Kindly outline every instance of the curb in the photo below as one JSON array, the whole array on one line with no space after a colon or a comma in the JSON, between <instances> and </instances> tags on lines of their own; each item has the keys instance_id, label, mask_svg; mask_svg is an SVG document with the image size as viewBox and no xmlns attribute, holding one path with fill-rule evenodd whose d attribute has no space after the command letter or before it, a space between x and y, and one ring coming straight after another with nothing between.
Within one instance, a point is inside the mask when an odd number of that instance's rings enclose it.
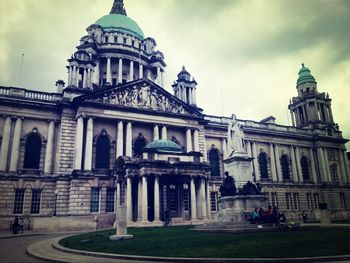
<instances>
[{"instance_id":1,"label":"curb","mask_svg":"<svg viewBox=\"0 0 350 263\"><path fill-rule=\"evenodd\" d=\"M73 235L62 237L53 243L52 242L52 247L57 250L62 252L99 258L106 258L127 260L138 261L168 262L187 263L187 262L210 263L240 263L257 262L261 263L276 262L320 262L339 261L350 260L350 255L330 256L310 257L288 258L188 258L166 257L161 257L143 256L133 255L113 254L107 253L86 251L80 250L70 249L62 246L58 243L62 239Z\"/></svg>"},{"instance_id":2,"label":"curb","mask_svg":"<svg viewBox=\"0 0 350 263\"><path fill-rule=\"evenodd\" d=\"M43 233L31 233L27 234L14 234L10 235L0 236L0 239L8 239L13 238L26 237L33 236L42 235L46 235Z\"/></svg>"}]
</instances>

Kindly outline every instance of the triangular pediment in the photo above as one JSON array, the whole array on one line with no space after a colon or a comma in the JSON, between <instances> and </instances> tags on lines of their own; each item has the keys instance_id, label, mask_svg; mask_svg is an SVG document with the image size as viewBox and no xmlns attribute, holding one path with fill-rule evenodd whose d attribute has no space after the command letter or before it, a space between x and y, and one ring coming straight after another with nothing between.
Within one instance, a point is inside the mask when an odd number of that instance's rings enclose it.
<instances>
[{"instance_id":1,"label":"triangular pediment","mask_svg":"<svg viewBox=\"0 0 350 263\"><path fill-rule=\"evenodd\" d=\"M133 108L136 109L177 114L188 115L201 115L195 108L190 106L183 102L149 80L140 80L132 82L120 86L102 89L75 99L78 101L92 102L105 105Z\"/></svg>"}]
</instances>

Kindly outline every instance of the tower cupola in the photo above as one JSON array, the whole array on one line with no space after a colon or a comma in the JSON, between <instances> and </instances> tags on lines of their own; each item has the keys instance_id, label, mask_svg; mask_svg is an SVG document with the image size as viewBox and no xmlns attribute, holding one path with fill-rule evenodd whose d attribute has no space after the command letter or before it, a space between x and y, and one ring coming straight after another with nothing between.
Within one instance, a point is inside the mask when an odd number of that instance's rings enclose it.
<instances>
[{"instance_id":1,"label":"tower cupola","mask_svg":"<svg viewBox=\"0 0 350 263\"><path fill-rule=\"evenodd\" d=\"M194 79L193 77L191 80L191 76L190 73L186 70L185 66L183 66L181 71L180 72L177 76L178 77L177 79L172 86L174 91L174 95L181 100L188 104L195 106L196 104L196 89L197 83Z\"/></svg>"}]
</instances>

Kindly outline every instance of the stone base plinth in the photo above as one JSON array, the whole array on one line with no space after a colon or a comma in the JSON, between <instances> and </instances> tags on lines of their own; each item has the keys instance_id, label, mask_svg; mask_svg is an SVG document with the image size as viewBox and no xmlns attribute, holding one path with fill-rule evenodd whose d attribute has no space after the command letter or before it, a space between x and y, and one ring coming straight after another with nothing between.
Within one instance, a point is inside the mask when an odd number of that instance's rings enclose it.
<instances>
[{"instance_id":1,"label":"stone base plinth","mask_svg":"<svg viewBox=\"0 0 350 263\"><path fill-rule=\"evenodd\" d=\"M232 196L224 197L220 198L219 203L219 211L214 216L214 221L217 222L242 222L240 223L246 222L246 217L247 213L252 213L255 208L267 208L267 198L263 195L239 195L237 196Z\"/></svg>"},{"instance_id":2,"label":"stone base plinth","mask_svg":"<svg viewBox=\"0 0 350 263\"><path fill-rule=\"evenodd\" d=\"M133 238L133 235L112 235L114 236L110 236L109 239L112 240L125 240Z\"/></svg>"}]
</instances>

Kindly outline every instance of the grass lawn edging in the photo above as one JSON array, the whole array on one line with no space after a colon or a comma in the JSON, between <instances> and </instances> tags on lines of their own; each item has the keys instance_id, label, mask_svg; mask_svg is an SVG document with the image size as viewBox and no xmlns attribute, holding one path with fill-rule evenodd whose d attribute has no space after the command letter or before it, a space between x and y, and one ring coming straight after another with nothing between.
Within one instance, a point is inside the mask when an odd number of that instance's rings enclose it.
<instances>
[{"instance_id":1,"label":"grass lawn edging","mask_svg":"<svg viewBox=\"0 0 350 263\"><path fill-rule=\"evenodd\" d=\"M91 244L89 246L94 248L88 252L86 249L88 244L78 244L74 249L70 243L71 248L65 247L67 240L74 241L76 245L78 240L86 239L87 237L96 238L95 242L104 248L106 247L106 236L110 235L113 230L93 232L77 235L71 235L60 239L53 247L62 251L76 254L103 257L136 260L145 260L169 262L238 262L243 262L260 261L258 262L284 261L303 262L308 261L343 260L350 259L349 250L335 250L336 251L342 251L344 254L335 255L333 249L333 254L326 255L300 256L288 256L288 254L280 254L284 256L275 256L271 258L272 253L266 253L262 256L257 256L250 253L251 248L248 247L247 250L242 252L233 254L224 249L223 252L215 250L221 246L222 242L226 242L226 237L237 243L236 245L247 246L247 241L251 241L249 238L240 242L241 239L243 239L245 234L226 234L220 233L213 234L190 234L189 227L172 227L174 228L130 229L136 234L135 238L140 238L135 242L127 243L127 241L121 241L124 243L109 243L110 242L119 242L117 241L108 241L109 248L110 251L113 247L113 252L106 250L102 252ZM174 242L174 249L171 246L164 246L157 249L158 254L149 255L151 248L147 247L151 241L147 240L151 235L152 240L158 240L152 245L156 247L159 241L163 244L167 242ZM289 234L292 238L305 235L309 237L315 233L325 231L324 227L317 230L309 231L303 230L307 233L302 233L303 229L300 233L281 232L278 234L284 236ZM176 249L186 250L185 247L180 246L183 242L192 244L192 240L188 241L192 235L193 239L194 247L188 249L195 251L189 257L177 252ZM200 258L197 256L206 249L216 252L212 254L207 254ZM329 229L321 238L323 240L327 240L327 236L333 230ZM324 252L324 246L328 246L327 241L324 242L326 243L321 245L320 251ZM134 253L126 253L122 250L126 247ZM203 248L198 248L198 240L203 243ZM176 234L184 236L180 243ZM262 240L259 236L257 241L252 240L253 245ZM169 250L167 251L162 251L165 256L158 252L165 249L164 248L165 247ZM157 237L157 233L164 233L163 236ZM144 246L144 253L140 250L140 246ZM334 234L338 234L345 231L342 229ZM170 251L175 250L175 257ZM346 229L346 236L350 230ZM224 235L224 240L220 240L220 239ZM292 244L296 242L298 240L293 240ZM171 234L175 235L172 240ZM266 238L266 234L264 234L263 238ZM250 237L255 235L257 234L251 234ZM271 236L275 238L276 234ZM167 241L163 241L164 237ZM338 247L338 243L334 247ZM257 233L258 235L263 233ZM220 238L215 240L219 236ZM219 244L215 244L216 241Z\"/></svg>"}]
</instances>

